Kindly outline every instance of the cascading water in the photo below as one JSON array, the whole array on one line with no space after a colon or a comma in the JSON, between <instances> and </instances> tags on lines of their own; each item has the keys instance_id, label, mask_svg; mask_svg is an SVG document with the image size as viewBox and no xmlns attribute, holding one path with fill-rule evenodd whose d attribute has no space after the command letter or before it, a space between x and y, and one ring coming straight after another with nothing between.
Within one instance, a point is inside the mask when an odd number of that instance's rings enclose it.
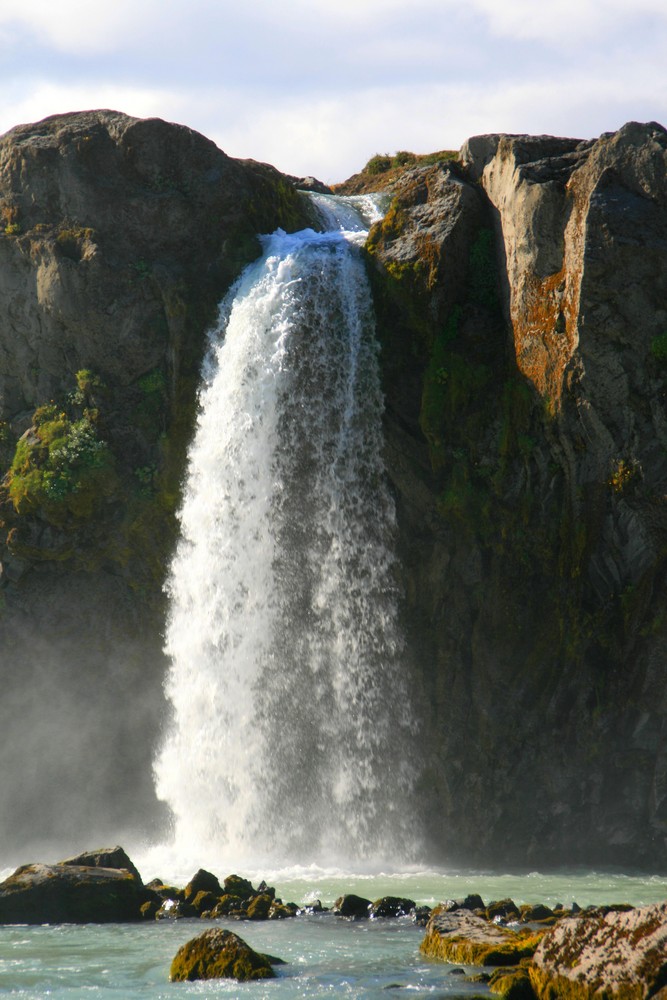
<instances>
[{"instance_id":1,"label":"cascading water","mask_svg":"<svg viewBox=\"0 0 667 1000\"><path fill-rule=\"evenodd\" d=\"M415 774L413 759L414 731L405 679L404 650L397 619L398 596L394 552L395 515L382 464L382 407L371 300L358 247L366 235L358 209L373 210L370 199L315 198L330 227L328 232L277 233L263 239L265 255L246 270L223 306L205 368L197 430L189 458L189 475L181 517L182 538L173 563L169 586L171 605L166 646L172 663L166 687L174 717L155 768L158 794L172 809L177 850L224 859L317 862L405 860L415 851L414 820L407 805Z\"/></svg>"}]
</instances>

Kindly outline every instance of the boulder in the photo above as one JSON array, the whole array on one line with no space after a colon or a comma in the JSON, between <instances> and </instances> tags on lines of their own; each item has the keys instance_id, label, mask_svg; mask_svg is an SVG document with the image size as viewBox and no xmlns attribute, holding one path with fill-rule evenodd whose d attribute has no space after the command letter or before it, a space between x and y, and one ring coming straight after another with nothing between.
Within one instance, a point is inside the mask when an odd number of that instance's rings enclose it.
<instances>
[{"instance_id":1,"label":"boulder","mask_svg":"<svg viewBox=\"0 0 667 1000\"><path fill-rule=\"evenodd\" d=\"M603 995L608 1000L640 1000L662 994L662 990L667 984L667 902L640 908L564 918L546 933L536 951L530 971L531 982L538 997L543 1000L556 996L565 996L570 1000L589 1000Z\"/></svg>"},{"instance_id":2,"label":"boulder","mask_svg":"<svg viewBox=\"0 0 667 1000\"><path fill-rule=\"evenodd\" d=\"M97 867L126 870L130 872L139 884L143 884L139 872L123 848L118 846L112 848L104 848L83 853L59 862L59 864L66 865L90 867Z\"/></svg>"},{"instance_id":3,"label":"boulder","mask_svg":"<svg viewBox=\"0 0 667 1000\"><path fill-rule=\"evenodd\" d=\"M170 968L170 980L175 981L192 981L202 979L229 978L241 981L246 981L271 978L275 976L268 957L254 951L240 938L232 932L218 928L214 928L206 931L182 946L175 955Z\"/></svg>"},{"instance_id":4,"label":"boulder","mask_svg":"<svg viewBox=\"0 0 667 1000\"><path fill-rule=\"evenodd\" d=\"M220 893L220 895L228 894L236 896L242 899L248 899L257 893L250 881L235 874L233 874L224 879L224 888ZM275 895L275 889L271 894ZM270 893L268 889L266 891Z\"/></svg>"},{"instance_id":5,"label":"boulder","mask_svg":"<svg viewBox=\"0 0 667 1000\"><path fill-rule=\"evenodd\" d=\"M333 912L338 915L357 919L369 918L372 901L354 894L344 894L335 901L333 908Z\"/></svg>"},{"instance_id":6,"label":"boulder","mask_svg":"<svg viewBox=\"0 0 667 1000\"><path fill-rule=\"evenodd\" d=\"M141 906L146 900L145 890L132 874L125 870L89 866L30 864L18 868L10 877L0 884L0 923L42 924L47 923L98 923L132 921L141 919Z\"/></svg>"},{"instance_id":7,"label":"boulder","mask_svg":"<svg viewBox=\"0 0 667 1000\"><path fill-rule=\"evenodd\" d=\"M263 920L268 919L273 900L268 894L260 894L255 896L248 902L246 912L247 919L254 920Z\"/></svg>"},{"instance_id":8,"label":"boulder","mask_svg":"<svg viewBox=\"0 0 667 1000\"><path fill-rule=\"evenodd\" d=\"M486 919L493 920L499 918L505 921L509 919L519 919L520 911L516 904L509 898L490 902L485 911Z\"/></svg>"},{"instance_id":9,"label":"boulder","mask_svg":"<svg viewBox=\"0 0 667 1000\"><path fill-rule=\"evenodd\" d=\"M422 954L448 962L486 966L504 966L517 965L520 961L533 955L541 937L541 933L517 932L500 927L465 909L448 911L438 906L432 911L420 949Z\"/></svg>"},{"instance_id":10,"label":"boulder","mask_svg":"<svg viewBox=\"0 0 667 1000\"><path fill-rule=\"evenodd\" d=\"M386 896L373 902L370 911L370 918L387 917L397 917L407 915L415 911L416 905L415 901L406 898L390 896Z\"/></svg>"},{"instance_id":11,"label":"boulder","mask_svg":"<svg viewBox=\"0 0 667 1000\"><path fill-rule=\"evenodd\" d=\"M209 872L200 868L197 872L186 886L184 892L184 897L187 902L192 903L198 894L202 891L212 893L218 898L223 895L223 890L216 876Z\"/></svg>"}]
</instances>

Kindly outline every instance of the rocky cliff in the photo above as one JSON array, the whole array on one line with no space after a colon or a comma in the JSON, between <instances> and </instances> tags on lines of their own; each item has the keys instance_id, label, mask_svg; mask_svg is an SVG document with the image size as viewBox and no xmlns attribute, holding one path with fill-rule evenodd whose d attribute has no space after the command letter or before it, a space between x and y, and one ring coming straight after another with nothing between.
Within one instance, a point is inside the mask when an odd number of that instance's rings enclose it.
<instances>
[{"instance_id":1,"label":"rocky cliff","mask_svg":"<svg viewBox=\"0 0 667 1000\"><path fill-rule=\"evenodd\" d=\"M596 141L500 135L471 138L459 154L389 161L392 202L384 220L371 231L366 249L382 344L388 466L397 502L408 640L427 765L416 804L436 859L489 864L609 863L663 867L667 832L666 657L667 293L667 133L658 125L631 125ZM129 836L162 820L151 788L150 759L162 712L162 588L175 531L175 512L206 332L224 290L258 249L254 233L308 224L308 209L289 179L263 164L234 161L188 128L94 111L21 127L0 138L0 458L3 464L0 721L6 748L0 780L0 837L5 845L60 838L69 851L79 836ZM377 184L377 174L355 178L355 191Z\"/></svg>"},{"instance_id":2,"label":"rocky cliff","mask_svg":"<svg viewBox=\"0 0 667 1000\"><path fill-rule=\"evenodd\" d=\"M260 253L255 233L304 227L309 218L307 206L291 182L269 166L232 160L197 132L157 120L137 120L113 111L64 115L14 129L0 139L0 448L3 471L0 547L2 570L0 644L3 678L0 721L5 749L0 777L0 839L5 845L60 838L68 850L90 825L100 836L115 828L137 833L158 817L151 779L151 751L165 707L162 695L162 587L175 534L175 509L193 415L206 330L215 317L218 302L243 265Z\"/></svg>"},{"instance_id":3,"label":"rocky cliff","mask_svg":"<svg viewBox=\"0 0 667 1000\"><path fill-rule=\"evenodd\" d=\"M447 856L467 860L537 864L560 861L664 866L667 820L665 555L667 539L665 400L667 379L667 135L661 126L631 124L596 141L493 135L468 140L457 162L413 168L398 180L390 211L370 234L368 248L384 347L389 465L399 504L408 622L424 699L424 735L431 765L424 789L440 803L430 814L430 835Z\"/></svg>"}]
</instances>

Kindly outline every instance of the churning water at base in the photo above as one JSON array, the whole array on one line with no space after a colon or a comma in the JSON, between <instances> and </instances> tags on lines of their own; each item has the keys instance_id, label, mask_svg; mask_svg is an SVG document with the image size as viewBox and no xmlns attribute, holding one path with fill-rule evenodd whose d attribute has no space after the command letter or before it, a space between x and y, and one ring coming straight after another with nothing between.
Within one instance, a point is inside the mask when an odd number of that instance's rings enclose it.
<instances>
[{"instance_id":1,"label":"churning water at base","mask_svg":"<svg viewBox=\"0 0 667 1000\"><path fill-rule=\"evenodd\" d=\"M330 232L275 233L264 239L264 256L248 268L222 307L219 326L212 337L181 518L182 537L171 571L167 649L172 661L166 692L173 705L173 722L155 767L158 795L168 803L174 816L176 844L203 858L327 861L410 857L415 849L407 800L414 777L411 748L414 738L397 615L398 596L393 548L395 517L382 459L382 402L371 300L358 245L367 234L352 199L319 199L329 218Z\"/></svg>"}]
</instances>

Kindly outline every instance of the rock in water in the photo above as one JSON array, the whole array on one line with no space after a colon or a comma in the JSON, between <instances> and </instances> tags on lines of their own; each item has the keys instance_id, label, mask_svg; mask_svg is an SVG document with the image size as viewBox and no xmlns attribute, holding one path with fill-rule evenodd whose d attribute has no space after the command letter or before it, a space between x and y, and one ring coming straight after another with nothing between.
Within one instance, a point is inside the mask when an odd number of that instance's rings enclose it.
<instances>
[{"instance_id":1,"label":"rock in water","mask_svg":"<svg viewBox=\"0 0 667 1000\"><path fill-rule=\"evenodd\" d=\"M59 865L29 864L19 868L0 885L0 924L85 923L99 923L133 921L141 918L140 909L146 898L145 890L129 871L107 868L67 864Z\"/></svg>"},{"instance_id":2,"label":"rock in water","mask_svg":"<svg viewBox=\"0 0 667 1000\"><path fill-rule=\"evenodd\" d=\"M638 1000L663 994L662 987L667 986L667 902L624 912L614 911L603 914L578 916L563 919L545 935L535 954L529 977L540 1000L561 995L571 1000L590 1000L603 995L608 999Z\"/></svg>"},{"instance_id":3,"label":"rock in water","mask_svg":"<svg viewBox=\"0 0 667 1000\"><path fill-rule=\"evenodd\" d=\"M113 848L103 848L96 850L82 853L76 856L60 861L61 865L96 867L125 870L131 873L139 884L143 884L141 877L136 867L122 847L117 846Z\"/></svg>"},{"instance_id":4,"label":"rock in water","mask_svg":"<svg viewBox=\"0 0 667 1000\"><path fill-rule=\"evenodd\" d=\"M228 978L245 981L276 977L268 957L254 951L239 937L232 932L217 928L206 931L187 942L178 950L171 964L170 977L171 981L191 981L201 979Z\"/></svg>"},{"instance_id":5,"label":"rock in water","mask_svg":"<svg viewBox=\"0 0 667 1000\"><path fill-rule=\"evenodd\" d=\"M356 919L367 918L370 916L371 901L353 894L345 894L335 900L333 911L335 914Z\"/></svg>"}]
</instances>

